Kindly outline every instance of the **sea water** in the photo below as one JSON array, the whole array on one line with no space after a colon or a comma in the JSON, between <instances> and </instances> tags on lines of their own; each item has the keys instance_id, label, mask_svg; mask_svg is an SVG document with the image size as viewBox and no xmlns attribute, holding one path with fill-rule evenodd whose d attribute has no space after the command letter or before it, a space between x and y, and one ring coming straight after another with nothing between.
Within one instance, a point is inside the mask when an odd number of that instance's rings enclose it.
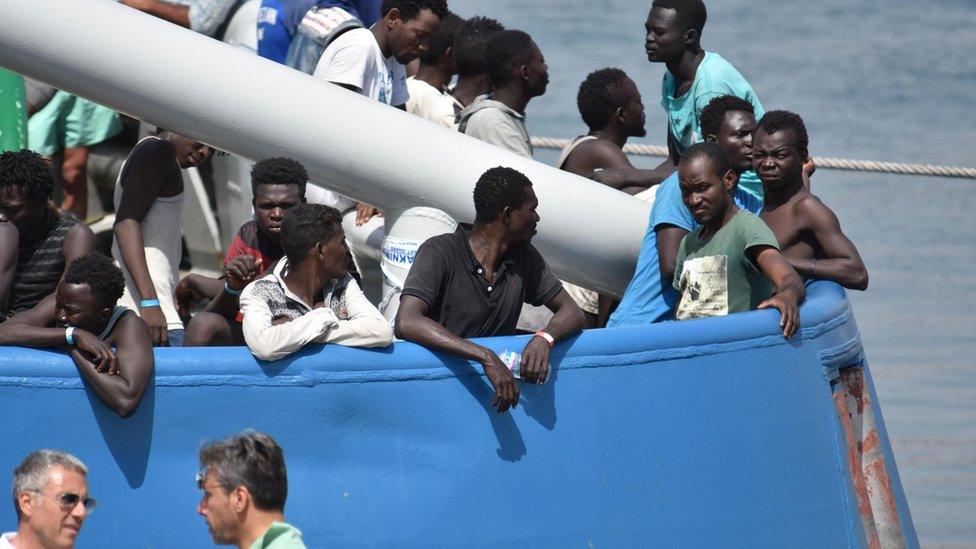
<instances>
[{"instance_id":1,"label":"sea water","mask_svg":"<svg viewBox=\"0 0 976 549\"><path fill-rule=\"evenodd\" d=\"M870 289L850 294L914 521L923 547L976 546L976 274L976 181L819 170L814 176L813 189L839 216L844 230L858 247L870 272ZM766 109L791 109L806 118L813 155L976 167L976 0L898 0L791 2L764 0L712 0L702 45L731 61L753 85ZM658 104L663 66L647 62L643 49L643 27L650 0L449 0L452 9L464 17L481 14L499 18L507 27L529 31L541 48L550 67L551 82L546 94L529 103L527 122L532 135L569 138L586 132L574 103L578 86L589 71L608 66L622 67L637 81L647 107L647 137L634 142L664 145L665 118ZM558 151L536 151L538 160L553 164ZM644 166L656 165L661 159L634 159ZM538 208L545 224L546 204Z\"/></svg>"}]
</instances>

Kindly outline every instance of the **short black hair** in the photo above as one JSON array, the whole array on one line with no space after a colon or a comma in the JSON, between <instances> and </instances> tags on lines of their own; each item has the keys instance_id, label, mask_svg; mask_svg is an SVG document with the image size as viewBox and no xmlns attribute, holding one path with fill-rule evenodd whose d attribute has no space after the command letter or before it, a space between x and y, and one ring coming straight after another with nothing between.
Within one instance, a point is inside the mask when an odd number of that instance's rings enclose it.
<instances>
[{"instance_id":1,"label":"short black hair","mask_svg":"<svg viewBox=\"0 0 976 549\"><path fill-rule=\"evenodd\" d=\"M342 222L342 216L336 209L325 205L303 203L288 209L282 221L280 239L282 248L290 263L295 265L304 259L310 249L320 242L329 240L340 230Z\"/></svg>"},{"instance_id":2,"label":"short black hair","mask_svg":"<svg viewBox=\"0 0 976 549\"><path fill-rule=\"evenodd\" d=\"M801 117L797 114L789 111L781 110L775 110L766 113L757 124L757 130L762 129L768 134L772 134L779 131L787 129L793 129L795 133L797 150L804 159L808 156L808 151L809 139L806 127Z\"/></svg>"},{"instance_id":3,"label":"short black hair","mask_svg":"<svg viewBox=\"0 0 976 549\"><path fill-rule=\"evenodd\" d=\"M528 197L527 189L533 184L525 175L514 169L500 166L489 169L479 177L473 193L476 216L475 220L476 224L487 224L496 220L505 207L518 208L522 206Z\"/></svg>"},{"instance_id":4,"label":"short black hair","mask_svg":"<svg viewBox=\"0 0 976 549\"><path fill-rule=\"evenodd\" d=\"M724 95L712 99L700 113L699 118L702 139L708 135L717 135L725 119L726 113L739 111L754 114L755 110L751 103L739 97L730 95Z\"/></svg>"},{"instance_id":5,"label":"short black hair","mask_svg":"<svg viewBox=\"0 0 976 549\"><path fill-rule=\"evenodd\" d=\"M447 5L446 0L383 0L381 7L381 16L386 16L389 11L395 8L398 9L401 19L405 21L413 19L419 15L421 11L426 9L431 11L442 20L448 15L449 11Z\"/></svg>"},{"instance_id":6,"label":"short black hair","mask_svg":"<svg viewBox=\"0 0 976 549\"><path fill-rule=\"evenodd\" d=\"M97 252L91 252L72 261L69 265L64 276L64 282L70 284L88 284L93 296L101 306L113 306L122 296L126 285L121 271L109 257Z\"/></svg>"},{"instance_id":7,"label":"short black hair","mask_svg":"<svg viewBox=\"0 0 976 549\"><path fill-rule=\"evenodd\" d=\"M591 130L600 130L607 126L610 118L617 109L625 106L626 98L624 92L624 83L629 77L623 70L616 68L605 68L590 73L580 86L577 97L577 105L583 120Z\"/></svg>"},{"instance_id":8,"label":"short black hair","mask_svg":"<svg viewBox=\"0 0 976 549\"><path fill-rule=\"evenodd\" d=\"M477 16L469 19L462 24L455 35L453 53L459 76L473 76L488 73L484 58L488 42L495 33L505 30L504 26L495 19L481 16Z\"/></svg>"},{"instance_id":9,"label":"short black hair","mask_svg":"<svg viewBox=\"0 0 976 549\"><path fill-rule=\"evenodd\" d=\"M27 149L16 151L8 151L0 154L0 188L13 187L19 187L28 202L36 204L45 204L52 199L55 183L54 172L45 159L37 153Z\"/></svg>"},{"instance_id":10,"label":"short black hair","mask_svg":"<svg viewBox=\"0 0 976 549\"><path fill-rule=\"evenodd\" d=\"M252 196L256 196L258 185L298 185L300 196L304 197L308 178L307 172L303 165L297 161L286 157L275 157L258 161L252 168L251 173Z\"/></svg>"},{"instance_id":11,"label":"short black hair","mask_svg":"<svg viewBox=\"0 0 976 549\"><path fill-rule=\"evenodd\" d=\"M456 33L464 20L454 13L450 13L444 17L438 30L431 38L428 48L420 58L421 63L435 63L443 56L448 49L453 47Z\"/></svg>"},{"instance_id":12,"label":"short black hair","mask_svg":"<svg viewBox=\"0 0 976 549\"><path fill-rule=\"evenodd\" d=\"M703 0L654 0L652 4L652 8L672 9L676 11L676 21L680 22L683 26L684 30L693 29L697 30L700 37L707 20L707 10Z\"/></svg>"},{"instance_id":13,"label":"short black hair","mask_svg":"<svg viewBox=\"0 0 976 549\"><path fill-rule=\"evenodd\" d=\"M726 150L717 144L712 142L702 142L691 145L683 152L679 164L684 165L701 156L707 157L711 163L715 174L720 178L725 176L728 171L733 170L732 163Z\"/></svg>"},{"instance_id":14,"label":"short black hair","mask_svg":"<svg viewBox=\"0 0 976 549\"><path fill-rule=\"evenodd\" d=\"M527 33L517 30L504 30L496 33L489 39L485 53L485 59L486 71L491 79L492 85L496 87L509 82L512 68L526 64L530 55L532 40Z\"/></svg>"},{"instance_id":15,"label":"short black hair","mask_svg":"<svg viewBox=\"0 0 976 549\"><path fill-rule=\"evenodd\" d=\"M283 511L288 492L287 473L282 449L270 435L252 431L246 431L241 434L227 439L210 443L201 448L199 455L200 462L203 467L212 471L215 479L226 494L240 486L246 487L250 493L256 508L265 511Z\"/></svg>"}]
</instances>

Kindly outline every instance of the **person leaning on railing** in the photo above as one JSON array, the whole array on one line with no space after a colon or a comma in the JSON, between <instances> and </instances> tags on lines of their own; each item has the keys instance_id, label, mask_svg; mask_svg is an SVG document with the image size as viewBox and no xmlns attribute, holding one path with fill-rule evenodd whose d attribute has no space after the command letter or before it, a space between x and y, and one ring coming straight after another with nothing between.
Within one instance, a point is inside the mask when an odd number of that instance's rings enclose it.
<instances>
[{"instance_id":1,"label":"person leaning on railing","mask_svg":"<svg viewBox=\"0 0 976 549\"><path fill-rule=\"evenodd\" d=\"M475 185L474 196L476 216L474 225L460 224L454 233L433 237L421 245L405 282L395 323L396 336L481 364L495 391L493 403L500 414L518 403L519 389L511 372L494 351L464 338L514 334L523 303L547 306L554 314L547 326L532 337L522 353L520 367L522 380L529 383L543 383L549 375L549 349L559 340L579 331L583 324L582 312L530 242L540 218L536 211L538 202L529 179L514 169L497 166L484 173Z\"/></svg>"}]
</instances>

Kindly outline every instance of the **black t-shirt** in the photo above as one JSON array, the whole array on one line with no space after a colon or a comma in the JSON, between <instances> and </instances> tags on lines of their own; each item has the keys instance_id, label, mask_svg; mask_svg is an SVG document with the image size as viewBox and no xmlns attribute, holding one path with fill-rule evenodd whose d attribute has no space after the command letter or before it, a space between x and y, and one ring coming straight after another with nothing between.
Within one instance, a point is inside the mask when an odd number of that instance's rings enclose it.
<instances>
[{"instance_id":1,"label":"black t-shirt","mask_svg":"<svg viewBox=\"0 0 976 549\"><path fill-rule=\"evenodd\" d=\"M499 266L492 284L488 283L482 266L473 255L468 241L471 225L459 225L455 233L436 236L421 244L404 285L402 295L410 295L422 299L430 306L427 315L456 335L466 338L514 334L523 303L543 306L563 289L561 283L548 267L540 253L529 243L516 246L507 252Z\"/></svg>"}]
</instances>

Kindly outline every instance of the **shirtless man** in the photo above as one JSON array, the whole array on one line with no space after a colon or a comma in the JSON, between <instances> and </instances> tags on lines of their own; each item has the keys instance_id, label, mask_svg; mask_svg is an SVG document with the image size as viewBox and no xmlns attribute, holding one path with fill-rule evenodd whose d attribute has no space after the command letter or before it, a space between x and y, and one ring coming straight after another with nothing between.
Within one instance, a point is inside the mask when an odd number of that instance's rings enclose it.
<instances>
[{"instance_id":1,"label":"shirtless man","mask_svg":"<svg viewBox=\"0 0 976 549\"><path fill-rule=\"evenodd\" d=\"M764 208L760 217L773 231L784 255L800 276L806 279L822 279L831 280L851 289L864 290L868 287L868 272L855 246L842 231L836 215L817 197L811 193L803 178L803 161L808 158L808 135L803 121L797 114L781 110L768 112L759 122L754 138L753 165L763 184L765 196Z\"/></svg>"},{"instance_id":2,"label":"shirtless man","mask_svg":"<svg viewBox=\"0 0 976 549\"><path fill-rule=\"evenodd\" d=\"M82 377L104 403L123 418L131 416L135 411L152 376L154 361L151 336L147 324L132 311L117 304L123 293L125 283L121 272L107 256L93 252L71 262L55 294L48 296L33 308L15 316L0 326L0 345L13 345L37 348L57 348L67 351Z\"/></svg>"},{"instance_id":3,"label":"shirtless man","mask_svg":"<svg viewBox=\"0 0 976 549\"><path fill-rule=\"evenodd\" d=\"M624 71L614 68L605 68L589 74L579 88L577 102L580 113L589 130L588 134L574 139L563 151L558 168L586 177L592 176L595 172L613 170L632 171L636 170L622 150L629 137L642 137L646 135L644 106L641 95L635 83ZM647 190L648 185L620 186L623 191L634 195ZM606 184L613 187L613 182L626 178L614 178Z\"/></svg>"}]
</instances>

